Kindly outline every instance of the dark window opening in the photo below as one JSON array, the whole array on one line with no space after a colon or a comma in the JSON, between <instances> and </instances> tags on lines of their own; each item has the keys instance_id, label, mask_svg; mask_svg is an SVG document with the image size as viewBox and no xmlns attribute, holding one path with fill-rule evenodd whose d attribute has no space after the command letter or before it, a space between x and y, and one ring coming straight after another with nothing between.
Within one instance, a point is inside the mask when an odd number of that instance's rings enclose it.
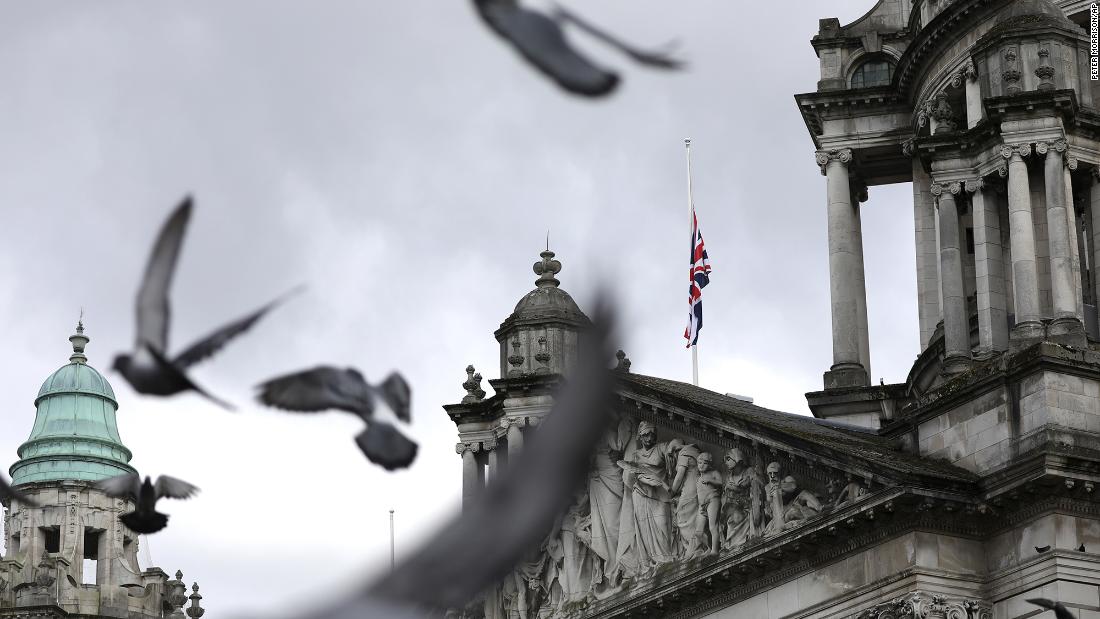
<instances>
[{"instance_id":1,"label":"dark window opening","mask_svg":"<svg viewBox=\"0 0 1100 619\"><path fill-rule=\"evenodd\" d=\"M56 527L52 527L48 528L44 527L40 529L44 542L44 550L48 553L60 553L60 529Z\"/></svg>"},{"instance_id":2,"label":"dark window opening","mask_svg":"<svg viewBox=\"0 0 1100 619\"><path fill-rule=\"evenodd\" d=\"M98 584L98 570L99 548L102 535L101 531L85 529L84 540L84 548L82 570L82 583L91 585Z\"/></svg>"},{"instance_id":3,"label":"dark window opening","mask_svg":"<svg viewBox=\"0 0 1100 619\"><path fill-rule=\"evenodd\" d=\"M892 81L894 70L894 65L885 60L870 60L859 66L853 74L851 82L851 88L866 88L889 85Z\"/></svg>"}]
</instances>

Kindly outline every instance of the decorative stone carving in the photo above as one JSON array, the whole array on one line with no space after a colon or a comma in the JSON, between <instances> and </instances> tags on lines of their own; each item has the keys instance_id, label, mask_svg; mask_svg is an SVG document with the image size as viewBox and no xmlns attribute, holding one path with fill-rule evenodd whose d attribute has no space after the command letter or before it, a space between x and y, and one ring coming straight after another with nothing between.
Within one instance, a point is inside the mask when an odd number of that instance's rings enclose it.
<instances>
[{"instance_id":1,"label":"decorative stone carving","mask_svg":"<svg viewBox=\"0 0 1100 619\"><path fill-rule=\"evenodd\" d=\"M768 464L766 471L768 480L764 488L764 514L767 520L763 533L767 536L771 536L798 525L803 521L813 517L820 513L822 506L816 496L805 490L800 489L797 482L793 476L782 477L780 464L774 461Z\"/></svg>"},{"instance_id":2,"label":"decorative stone carving","mask_svg":"<svg viewBox=\"0 0 1100 619\"><path fill-rule=\"evenodd\" d=\"M475 373L475 367L471 364L466 367L467 380L462 385L468 394L462 398L462 404L478 402L484 399L485 391L481 389L482 375L479 373Z\"/></svg>"},{"instance_id":3,"label":"decorative stone carving","mask_svg":"<svg viewBox=\"0 0 1100 619\"><path fill-rule=\"evenodd\" d=\"M816 151L815 158L817 163L821 171L822 176L826 174L826 168L829 162L833 161L837 161L845 165L851 162L853 154L850 148L839 149L824 151L826 150Z\"/></svg>"},{"instance_id":4,"label":"decorative stone carving","mask_svg":"<svg viewBox=\"0 0 1100 619\"><path fill-rule=\"evenodd\" d=\"M554 259L555 253L551 251L547 250L540 253L541 261L534 263L533 268L534 273L539 276L536 282L536 286L549 285L558 286L561 282L555 278L556 274L561 271L562 265L560 261Z\"/></svg>"},{"instance_id":5,"label":"decorative stone carving","mask_svg":"<svg viewBox=\"0 0 1100 619\"><path fill-rule=\"evenodd\" d=\"M206 610L200 606L202 597L199 593L199 585L194 582L192 587L193 593L188 597L192 605L186 609L186 614L192 619L198 619L202 617Z\"/></svg>"},{"instance_id":6,"label":"decorative stone carving","mask_svg":"<svg viewBox=\"0 0 1100 619\"><path fill-rule=\"evenodd\" d=\"M962 184L957 181L952 181L950 182L937 183L935 182L930 185L930 192L937 200L945 191L953 195L957 195L961 193L962 189Z\"/></svg>"},{"instance_id":7,"label":"decorative stone carving","mask_svg":"<svg viewBox=\"0 0 1100 619\"><path fill-rule=\"evenodd\" d=\"M613 369L624 372L629 372L631 364L630 359L626 357L626 355L624 351L620 349L616 353L617 366Z\"/></svg>"},{"instance_id":8,"label":"decorative stone carving","mask_svg":"<svg viewBox=\"0 0 1100 619\"><path fill-rule=\"evenodd\" d=\"M1060 139L1049 142L1037 142L1035 145L1035 152L1040 155L1046 155L1048 151L1052 149L1059 153L1065 153L1068 147L1067 142Z\"/></svg>"},{"instance_id":9,"label":"decorative stone carving","mask_svg":"<svg viewBox=\"0 0 1100 619\"><path fill-rule=\"evenodd\" d=\"M1015 48L1009 47L1003 52L1004 64L1004 68L1002 72L1002 79L1004 83L1006 94L1010 95L1019 94L1022 90L1020 83L1022 75L1018 63L1018 56Z\"/></svg>"},{"instance_id":10,"label":"decorative stone carving","mask_svg":"<svg viewBox=\"0 0 1100 619\"><path fill-rule=\"evenodd\" d=\"M937 124L935 134L949 133L955 131L957 127L957 123L954 119L954 114L946 93L941 92L935 95L925 103L925 108L926 112Z\"/></svg>"},{"instance_id":11,"label":"decorative stone carving","mask_svg":"<svg viewBox=\"0 0 1100 619\"><path fill-rule=\"evenodd\" d=\"M966 81L975 81L977 78L977 70L972 60L968 60L957 72L953 74L950 83L953 88L961 88Z\"/></svg>"},{"instance_id":12,"label":"decorative stone carving","mask_svg":"<svg viewBox=\"0 0 1100 619\"><path fill-rule=\"evenodd\" d=\"M508 357L508 363L513 367L508 373L508 377L514 377L522 374L521 368L526 358L518 353L522 343L516 334L511 341L511 345L513 349L513 354Z\"/></svg>"},{"instance_id":13,"label":"decorative stone carving","mask_svg":"<svg viewBox=\"0 0 1100 619\"><path fill-rule=\"evenodd\" d=\"M539 336L537 340L539 351L535 356L535 360L541 365L536 369L536 373L543 374L549 373L549 369L548 364L551 358L550 354L547 351L547 338L544 336Z\"/></svg>"},{"instance_id":14,"label":"decorative stone carving","mask_svg":"<svg viewBox=\"0 0 1100 619\"><path fill-rule=\"evenodd\" d=\"M915 136L902 141L901 145L902 153L907 157L912 157L915 152L916 142Z\"/></svg>"},{"instance_id":15,"label":"decorative stone carving","mask_svg":"<svg viewBox=\"0 0 1100 619\"><path fill-rule=\"evenodd\" d=\"M43 556L35 571L35 584L43 588L51 586L56 580L55 568L56 564L48 555L44 550Z\"/></svg>"},{"instance_id":16,"label":"decorative stone carving","mask_svg":"<svg viewBox=\"0 0 1100 619\"><path fill-rule=\"evenodd\" d=\"M878 604L851 617L854 619L992 619L992 609L989 605L973 600L949 600L940 595L921 592L914 592L887 602Z\"/></svg>"},{"instance_id":17,"label":"decorative stone carving","mask_svg":"<svg viewBox=\"0 0 1100 619\"><path fill-rule=\"evenodd\" d=\"M1055 73L1055 68L1051 65L1049 48L1045 47L1040 47L1038 54L1040 60L1040 64L1035 70L1035 75L1041 79L1036 89L1043 91L1048 90L1053 90L1055 87L1053 80Z\"/></svg>"},{"instance_id":18,"label":"decorative stone carving","mask_svg":"<svg viewBox=\"0 0 1100 619\"><path fill-rule=\"evenodd\" d=\"M972 194L984 189L985 183L983 177L977 177L977 178L964 181L964 187L967 192Z\"/></svg>"},{"instance_id":19,"label":"decorative stone carving","mask_svg":"<svg viewBox=\"0 0 1100 619\"><path fill-rule=\"evenodd\" d=\"M1028 157L1032 152L1032 147L1028 142L1023 144L1015 144L1011 145L1007 144L1002 146L1000 154L1006 160L1010 160L1012 156L1017 154L1022 157Z\"/></svg>"}]
</instances>

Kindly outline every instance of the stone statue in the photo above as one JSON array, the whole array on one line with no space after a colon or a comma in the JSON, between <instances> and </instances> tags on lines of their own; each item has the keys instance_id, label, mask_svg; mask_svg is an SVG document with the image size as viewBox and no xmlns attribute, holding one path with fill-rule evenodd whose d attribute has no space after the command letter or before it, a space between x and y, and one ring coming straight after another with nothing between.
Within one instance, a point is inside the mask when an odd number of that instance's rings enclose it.
<instances>
[{"instance_id":1,"label":"stone statue","mask_svg":"<svg viewBox=\"0 0 1100 619\"><path fill-rule=\"evenodd\" d=\"M721 502L721 517L724 528L721 543L722 550L733 551L759 535L762 522L762 506L763 484L756 469L750 467L742 450L734 447L725 454L725 463L729 474L723 487Z\"/></svg>"},{"instance_id":2,"label":"stone statue","mask_svg":"<svg viewBox=\"0 0 1100 619\"><path fill-rule=\"evenodd\" d=\"M629 419L623 417L615 427L610 428L598 447L594 459L592 475L589 484L590 522L590 548L595 555L592 576L593 586L605 583L614 586L619 573L617 555L619 536L619 523L622 510L624 489L623 480L623 470L616 464L625 454L633 429Z\"/></svg>"},{"instance_id":3,"label":"stone statue","mask_svg":"<svg viewBox=\"0 0 1100 619\"><path fill-rule=\"evenodd\" d=\"M769 520L764 530L764 536L773 535L795 526L820 513L822 507L820 502L810 491L800 490L795 479L791 476L780 479L780 464L774 461L769 463L766 470L768 479L765 489L764 511Z\"/></svg>"},{"instance_id":4,"label":"stone statue","mask_svg":"<svg viewBox=\"0 0 1100 619\"><path fill-rule=\"evenodd\" d=\"M589 501L587 493L581 493L571 506L562 520L560 531L561 562L559 579L562 592L561 605L581 603L587 598L595 583L592 574L594 561L590 546L591 542L591 519L588 513Z\"/></svg>"},{"instance_id":5,"label":"stone statue","mask_svg":"<svg viewBox=\"0 0 1100 619\"><path fill-rule=\"evenodd\" d=\"M701 451L693 444L684 445L682 440L674 439L668 442L670 456L673 461L672 468L674 477L671 488L672 494L677 497L675 509L675 520L677 535L677 555L686 556L693 542L697 527L697 518L699 507L697 480L699 476L697 461Z\"/></svg>"},{"instance_id":6,"label":"stone statue","mask_svg":"<svg viewBox=\"0 0 1100 619\"><path fill-rule=\"evenodd\" d=\"M855 480L849 474L847 483L840 491L833 502L832 509L839 509L858 500L869 492L865 485ZM839 479L834 482L830 481L838 486L842 483Z\"/></svg>"},{"instance_id":7,"label":"stone statue","mask_svg":"<svg viewBox=\"0 0 1100 619\"><path fill-rule=\"evenodd\" d=\"M617 464L623 469L624 497L619 529L618 556L619 564L628 575L641 575L675 559L672 534L673 524L671 507L672 497L666 461L668 453L668 443L658 443L654 424L643 420L638 427L638 448Z\"/></svg>"},{"instance_id":8,"label":"stone statue","mask_svg":"<svg viewBox=\"0 0 1100 619\"><path fill-rule=\"evenodd\" d=\"M703 451L697 458L697 467L698 475L696 481L699 508L695 521L695 529L687 555L692 556L717 556L720 546L719 514L723 481L721 473L713 468L713 454Z\"/></svg>"}]
</instances>

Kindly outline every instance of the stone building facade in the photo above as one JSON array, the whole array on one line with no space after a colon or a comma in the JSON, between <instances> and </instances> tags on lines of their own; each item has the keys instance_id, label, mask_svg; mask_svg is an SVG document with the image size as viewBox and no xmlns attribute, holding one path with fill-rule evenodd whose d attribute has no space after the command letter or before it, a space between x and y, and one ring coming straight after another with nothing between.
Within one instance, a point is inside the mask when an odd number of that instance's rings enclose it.
<instances>
[{"instance_id":1,"label":"stone building facade","mask_svg":"<svg viewBox=\"0 0 1100 619\"><path fill-rule=\"evenodd\" d=\"M197 583L188 589L179 570L172 579L158 567L141 568L138 561L139 536L124 526L118 517L134 509L133 500L108 497L95 483L112 476L135 472L129 464L132 452L122 443L116 423L117 401L110 383L86 361L85 348L89 340L80 324L70 340L74 349L68 362L44 381L35 400L36 414L29 438L19 447L19 460L11 466L12 486L39 505L31 506L14 499L4 504L4 552L0 559L0 618L11 619L82 617L108 617L132 619L199 619L204 613Z\"/></svg>"},{"instance_id":2,"label":"stone building facade","mask_svg":"<svg viewBox=\"0 0 1100 619\"><path fill-rule=\"evenodd\" d=\"M1100 260L1100 93L1092 76L1087 3L1076 0L882 0L854 24L824 18L812 43L822 66L816 91L796 96L825 178L833 350L821 390L805 394L813 417L774 411L688 384L635 373L624 354L619 359L615 422L593 456L591 480L540 546L469 615L494 618L605 617L884 619L891 618L992 619L1054 616L1025 601L1034 596L1061 600L1081 619L1100 619L1100 349L1095 266ZM488 381L496 393L487 398L474 368L467 368L466 398L444 408L457 426L465 497L475 496L523 445L551 404L553 390L575 354L576 332L588 321L555 277L562 267L550 251L534 267L539 280L495 334L500 348L500 378ZM912 182L921 351L904 383L872 385L860 210L873 202L868 186Z\"/></svg>"}]
</instances>

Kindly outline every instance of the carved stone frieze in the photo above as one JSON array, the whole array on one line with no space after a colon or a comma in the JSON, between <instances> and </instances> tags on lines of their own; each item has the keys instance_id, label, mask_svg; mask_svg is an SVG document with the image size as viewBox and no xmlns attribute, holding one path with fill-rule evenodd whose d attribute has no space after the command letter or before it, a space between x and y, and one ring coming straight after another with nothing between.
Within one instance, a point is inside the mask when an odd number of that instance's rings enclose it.
<instances>
[{"instance_id":1,"label":"carved stone frieze","mask_svg":"<svg viewBox=\"0 0 1100 619\"><path fill-rule=\"evenodd\" d=\"M851 616L851 619L992 619L992 607L983 602L963 599L948 599L941 595L922 592L914 592L885 603L881 603Z\"/></svg>"},{"instance_id":2,"label":"carved stone frieze","mask_svg":"<svg viewBox=\"0 0 1100 619\"><path fill-rule=\"evenodd\" d=\"M701 439L693 432L681 432L657 425L660 413L646 408L622 417L600 440L592 461L588 482L548 535L486 599L485 617L568 617L588 604L637 589L671 570L687 565L706 565L760 543L766 543L817 518L863 500L870 492L870 481L787 453L782 449L735 436L732 448Z\"/></svg>"}]
</instances>

